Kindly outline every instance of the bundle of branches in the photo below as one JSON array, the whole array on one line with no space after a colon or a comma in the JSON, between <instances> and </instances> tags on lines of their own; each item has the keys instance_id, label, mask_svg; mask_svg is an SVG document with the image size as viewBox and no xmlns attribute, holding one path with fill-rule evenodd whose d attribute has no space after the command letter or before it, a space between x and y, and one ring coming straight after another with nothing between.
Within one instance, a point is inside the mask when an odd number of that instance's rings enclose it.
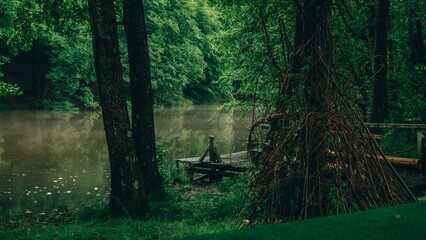
<instances>
[{"instance_id":1,"label":"bundle of branches","mask_svg":"<svg viewBox=\"0 0 426 240\"><path fill-rule=\"evenodd\" d=\"M341 101L337 106L324 112L317 112L303 111L296 113L284 112L259 121L252 126L249 145L260 147L255 150L260 153L250 188L250 196L255 196L252 201L248 201L244 210L248 211L248 219L250 223L263 222L268 223L298 220L314 217L345 213L353 211L387 206L414 201L414 197L388 161L362 120L352 106L345 101ZM265 127L268 123L272 125L264 138L259 141L259 131L265 133Z\"/></svg>"},{"instance_id":2,"label":"bundle of branches","mask_svg":"<svg viewBox=\"0 0 426 240\"><path fill-rule=\"evenodd\" d=\"M248 196L255 196L247 202L243 210L250 224L290 221L380 207L415 201L414 197L388 161L345 92L341 90L342 80L340 84L333 76L333 42L331 34L331 1L308 0L298 10L302 27L296 30L296 38L301 44L295 47L293 64L284 80L281 92L281 100L276 112L269 117L254 124L250 132L249 147L257 153L258 160ZM260 138L255 137L258 132L265 133L266 137Z\"/></svg>"}]
</instances>

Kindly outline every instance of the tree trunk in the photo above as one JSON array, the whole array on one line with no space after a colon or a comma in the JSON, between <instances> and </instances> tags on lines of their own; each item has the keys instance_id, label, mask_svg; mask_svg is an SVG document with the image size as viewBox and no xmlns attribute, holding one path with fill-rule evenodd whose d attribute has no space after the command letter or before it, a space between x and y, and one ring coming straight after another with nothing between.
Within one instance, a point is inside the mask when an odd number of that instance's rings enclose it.
<instances>
[{"instance_id":1,"label":"tree trunk","mask_svg":"<svg viewBox=\"0 0 426 240\"><path fill-rule=\"evenodd\" d=\"M297 77L300 73L301 69L303 66L304 44L305 44L303 39L304 33L304 28L303 24L304 14L302 6L296 2L295 6L296 10L294 35L293 48L290 58L290 64L288 72L289 74L285 77L280 90L280 97L279 102L277 105L276 112L281 113L286 107L285 105L288 100L284 97L287 93L288 97L286 98L291 98L295 92L295 87L298 81Z\"/></svg>"},{"instance_id":2,"label":"tree trunk","mask_svg":"<svg viewBox=\"0 0 426 240\"><path fill-rule=\"evenodd\" d=\"M320 184L325 164L324 153L326 150L326 143L324 140L328 133L328 126L327 117L332 111L332 101L327 98L331 96L332 61L334 45L333 38L331 32L331 0L309 0L304 2L302 10L304 15L303 22L304 64L309 66L304 79L306 114L310 115L306 120L308 123L302 135L303 149L300 154L306 155L300 159L306 159L305 172L311 177L304 179L305 191L302 197L307 201L311 201L311 205L306 207L303 211L304 218L322 216L327 214L327 206L323 203L327 197L328 191L327 187Z\"/></svg>"},{"instance_id":3,"label":"tree trunk","mask_svg":"<svg viewBox=\"0 0 426 240\"><path fill-rule=\"evenodd\" d=\"M387 54L388 36L389 14L390 4L389 0L378 0L375 17L376 19L374 37L373 73L374 74L373 81L373 91L371 112L369 121L375 123L379 123L383 122L387 114L388 101L387 98ZM373 130L373 132L377 132L379 130Z\"/></svg>"},{"instance_id":4,"label":"tree trunk","mask_svg":"<svg viewBox=\"0 0 426 240\"><path fill-rule=\"evenodd\" d=\"M128 52L130 69L131 94L132 102L132 128L133 138L140 167L143 172L145 181L147 194L151 197L156 198L161 197L164 192L161 175L160 175L156 159L156 152L154 122L153 103L153 93L151 85L150 64L146 25L142 0L123 0L124 27L126 34Z\"/></svg>"},{"instance_id":5,"label":"tree trunk","mask_svg":"<svg viewBox=\"0 0 426 240\"><path fill-rule=\"evenodd\" d=\"M413 60L417 62L415 63L426 64L426 57L424 41L423 32L423 28L422 26L420 14L421 14L418 0L417 0L415 5L414 8L412 16L415 17L415 33L413 33L412 37L412 41L414 49L414 58Z\"/></svg>"},{"instance_id":6,"label":"tree trunk","mask_svg":"<svg viewBox=\"0 0 426 240\"><path fill-rule=\"evenodd\" d=\"M119 54L117 27L115 17L114 0L90 0L89 5L92 33L95 64L98 86L108 149L111 173L111 192L109 202L109 208L111 213L115 215L120 215L127 214L133 216L144 216L148 207L142 176L138 165L133 142L130 133L130 122L126 105L125 91Z\"/></svg>"}]
</instances>

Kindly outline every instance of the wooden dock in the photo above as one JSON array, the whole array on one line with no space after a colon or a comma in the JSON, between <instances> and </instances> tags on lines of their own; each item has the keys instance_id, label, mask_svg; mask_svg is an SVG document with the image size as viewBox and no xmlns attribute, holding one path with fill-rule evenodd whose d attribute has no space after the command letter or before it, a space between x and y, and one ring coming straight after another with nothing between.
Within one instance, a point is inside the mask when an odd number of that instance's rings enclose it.
<instances>
[{"instance_id":1,"label":"wooden dock","mask_svg":"<svg viewBox=\"0 0 426 240\"><path fill-rule=\"evenodd\" d=\"M195 157L179 159L175 160L177 168L184 167L191 180L196 181L208 180L211 181L217 181L225 177L232 177L254 167L251 161L249 154L245 151L220 155L214 143L214 137L209 135L209 144L201 156L202 157ZM417 138L417 149L419 154L419 158L408 158L391 156L387 156L387 158L393 165L421 169L426 171L426 124L397 124L375 123L366 123L367 126L371 128L403 128L416 130Z\"/></svg>"},{"instance_id":2,"label":"wooden dock","mask_svg":"<svg viewBox=\"0 0 426 240\"><path fill-rule=\"evenodd\" d=\"M225 177L232 177L237 175L250 169L254 166L250 161L246 151L239 152L220 155L221 162L211 162L209 156L207 156L200 162L200 157L196 157L179 159L175 160L178 168L184 167L190 179L194 181L199 181L208 180L212 182L217 181Z\"/></svg>"},{"instance_id":3,"label":"wooden dock","mask_svg":"<svg viewBox=\"0 0 426 240\"><path fill-rule=\"evenodd\" d=\"M255 167L250 161L250 158L247 153L247 151L242 151L228 154L220 155L222 162L210 162L209 156L206 156L205 161L200 162L200 157L183 158L175 160L178 168L184 168L188 175L191 181L204 181L215 182L220 180L224 177L233 177ZM417 193L423 193L426 188L426 172L418 170L419 159L403 159L403 162L397 157L388 156L388 160L395 166L400 168L396 169L409 188Z\"/></svg>"}]
</instances>

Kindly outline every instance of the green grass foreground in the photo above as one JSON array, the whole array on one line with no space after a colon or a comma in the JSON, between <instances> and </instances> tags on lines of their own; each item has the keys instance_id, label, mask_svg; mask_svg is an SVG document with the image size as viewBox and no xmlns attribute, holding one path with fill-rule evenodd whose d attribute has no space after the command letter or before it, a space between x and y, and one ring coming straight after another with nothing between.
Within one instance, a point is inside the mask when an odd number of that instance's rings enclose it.
<instances>
[{"instance_id":1,"label":"green grass foreground","mask_svg":"<svg viewBox=\"0 0 426 240\"><path fill-rule=\"evenodd\" d=\"M210 240L237 239L242 239L246 240L251 239L299 239L363 239L361 240L370 239L426 239L426 201L418 201L420 202L379 209L358 212L336 216L332 216L306 220L306 221L293 222L281 224L261 226L249 229L237 231L231 231L222 233L192 237L189 239L206 239Z\"/></svg>"},{"instance_id":2,"label":"green grass foreground","mask_svg":"<svg viewBox=\"0 0 426 240\"><path fill-rule=\"evenodd\" d=\"M107 203L103 201L74 211L64 212L55 212L43 218L35 215L7 216L0 217L0 240L15 239L269 239L425 239L426 231L424 227L426 219L426 201L421 201L416 203L348 214L274 225L261 226L249 229L237 230L240 221L234 221L241 206L241 201L245 198L244 187L244 179L238 181L230 180L207 186L197 186L186 184L168 185L168 198L164 201L155 203L151 205L152 213L146 220L133 220L129 218L114 219L107 215Z\"/></svg>"},{"instance_id":3,"label":"green grass foreground","mask_svg":"<svg viewBox=\"0 0 426 240\"><path fill-rule=\"evenodd\" d=\"M167 187L168 195L166 200L152 204L150 214L146 220L137 220L126 218L115 219L107 215L107 200L77 210L69 211L56 211L44 217L32 215L0 216L0 240L17 239L183 239L191 236L212 233L234 230L239 226L233 223L244 195L242 188L244 184L230 180L207 186L199 186L187 184L171 185Z\"/></svg>"}]
</instances>

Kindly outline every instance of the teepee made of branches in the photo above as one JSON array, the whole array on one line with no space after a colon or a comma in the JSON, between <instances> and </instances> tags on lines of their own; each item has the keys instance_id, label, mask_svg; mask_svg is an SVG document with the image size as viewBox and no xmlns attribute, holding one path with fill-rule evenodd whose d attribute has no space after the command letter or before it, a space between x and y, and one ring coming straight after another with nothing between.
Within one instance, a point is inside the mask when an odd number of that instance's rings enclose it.
<instances>
[{"instance_id":1,"label":"teepee made of branches","mask_svg":"<svg viewBox=\"0 0 426 240\"><path fill-rule=\"evenodd\" d=\"M252 127L249 140L249 147L257 146L258 161L250 185L250 198L244 206L243 211L249 223L253 224L257 222L268 223L298 220L314 217L337 214L366 209L382 207L415 201L414 197L388 161L369 131L351 100L346 94L346 89L342 89L345 84L337 80L333 68L333 58L334 44L331 32L331 0L304 0L297 8L296 25L295 48L293 53L291 66L281 89L281 99L275 113L255 123ZM260 141L255 136L260 130L266 136Z\"/></svg>"}]
</instances>

